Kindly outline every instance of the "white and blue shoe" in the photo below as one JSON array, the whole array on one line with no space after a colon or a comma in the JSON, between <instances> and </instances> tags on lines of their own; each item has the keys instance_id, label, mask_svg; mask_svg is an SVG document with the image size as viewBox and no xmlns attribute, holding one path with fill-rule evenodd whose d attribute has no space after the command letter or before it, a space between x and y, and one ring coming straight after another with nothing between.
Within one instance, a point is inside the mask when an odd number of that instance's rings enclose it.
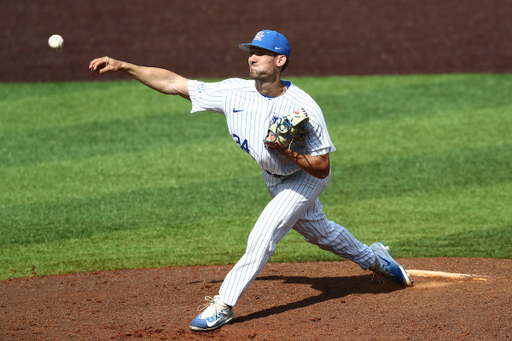
<instances>
[{"instance_id":1,"label":"white and blue shoe","mask_svg":"<svg viewBox=\"0 0 512 341\"><path fill-rule=\"evenodd\" d=\"M413 284L408 274L403 267L403 266L396 262L393 258L389 252L387 247L381 242L376 242L369 246L374 254L376 259L369 269L377 274L382 274L404 286L412 286Z\"/></svg>"},{"instance_id":2,"label":"white and blue shoe","mask_svg":"<svg viewBox=\"0 0 512 341\"><path fill-rule=\"evenodd\" d=\"M219 328L225 324L229 323L234 317L233 308L222 301L219 296L215 296L212 298L207 296L205 299L210 302L198 307L198 310L205 310L193 319L190 325L191 330L196 331L210 331Z\"/></svg>"}]
</instances>

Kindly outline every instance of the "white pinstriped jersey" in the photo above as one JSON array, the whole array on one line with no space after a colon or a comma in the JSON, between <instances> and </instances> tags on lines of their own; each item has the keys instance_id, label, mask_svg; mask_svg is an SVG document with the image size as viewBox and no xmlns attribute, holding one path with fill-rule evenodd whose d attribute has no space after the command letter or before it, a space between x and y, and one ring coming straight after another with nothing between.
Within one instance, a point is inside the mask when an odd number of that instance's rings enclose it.
<instances>
[{"instance_id":1,"label":"white pinstriped jersey","mask_svg":"<svg viewBox=\"0 0 512 341\"><path fill-rule=\"evenodd\" d=\"M246 80L238 78L232 78L216 83L207 83L191 80L187 83L192 106L191 113L202 111L219 112L225 115L230 135L241 148L252 156L261 169L277 175L288 175L298 170L297 166L274 150L265 149L263 142L272 123L278 118L288 115L301 108L305 109L309 116L308 131L308 138L302 142L294 142L292 146L296 152L312 155L320 155L332 152L336 150L330 138L322 111L315 101L305 92L288 81L282 81L288 88L284 94L275 98L267 97L256 91L255 80Z\"/></svg>"},{"instance_id":2,"label":"white pinstriped jersey","mask_svg":"<svg viewBox=\"0 0 512 341\"><path fill-rule=\"evenodd\" d=\"M295 151L305 154L320 155L332 152L335 148L330 139L322 111L313 99L303 91L286 80L282 82L289 88L283 95L275 98L265 97L255 89L255 81L233 78L217 83L203 83L199 81L189 81L188 88L192 106L191 112L204 111L220 112L225 115L229 131L233 139L258 162L272 199L261 214L249 236L246 252L225 278L219 291L220 298L226 305L235 306L239 298L257 277L273 253L276 245L292 228L303 235L306 241L355 262L365 269L370 266L374 258L372 251L354 237L343 227L327 220L318 197L327 186L330 180L330 174L322 180L298 169L294 164L275 150L266 149L263 142L270 126L277 118L288 115L301 108L305 109L309 115L308 136L304 142L294 142L292 147Z\"/></svg>"}]
</instances>

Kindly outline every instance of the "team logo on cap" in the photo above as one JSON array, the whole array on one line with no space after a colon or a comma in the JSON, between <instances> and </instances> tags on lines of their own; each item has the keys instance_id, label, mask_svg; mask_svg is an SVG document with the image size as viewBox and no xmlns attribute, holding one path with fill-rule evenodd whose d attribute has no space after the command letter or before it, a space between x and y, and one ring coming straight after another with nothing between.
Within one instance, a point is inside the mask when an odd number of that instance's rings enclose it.
<instances>
[{"instance_id":1,"label":"team logo on cap","mask_svg":"<svg viewBox=\"0 0 512 341\"><path fill-rule=\"evenodd\" d=\"M263 31L261 31L257 33L253 40L257 40L259 41L263 40L260 38L264 37Z\"/></svg>"}]
</instances>

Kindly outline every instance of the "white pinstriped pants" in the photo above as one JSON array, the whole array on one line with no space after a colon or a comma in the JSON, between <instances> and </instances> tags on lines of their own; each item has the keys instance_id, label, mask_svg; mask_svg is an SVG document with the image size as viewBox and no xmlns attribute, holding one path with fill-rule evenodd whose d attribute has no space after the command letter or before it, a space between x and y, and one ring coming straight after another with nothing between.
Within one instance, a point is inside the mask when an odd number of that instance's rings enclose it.
<instances>
[{"instance_id":1,"label":"white pinstriped pants","mask_svg":"<svg viewBox=\"0 0 512 341\"><path fill-rule=\"evenodd\" d=\"M331 175L324 179L318 179L300 170L286 177L275 176L263 171L264 180L270 192L272 199L261 214L249 236L246 252L228 274L222 284L219 294L223 302L231 306L235 306L238 299L259 275L275 250L276 244L293 228L302 235L306 241L358 264L364 269L368 268L374 260L374 255L367 245L362 244L345 228L333 222L327 220L318 197L325 189L330 181Z\"/></svg>"}]
</instances>

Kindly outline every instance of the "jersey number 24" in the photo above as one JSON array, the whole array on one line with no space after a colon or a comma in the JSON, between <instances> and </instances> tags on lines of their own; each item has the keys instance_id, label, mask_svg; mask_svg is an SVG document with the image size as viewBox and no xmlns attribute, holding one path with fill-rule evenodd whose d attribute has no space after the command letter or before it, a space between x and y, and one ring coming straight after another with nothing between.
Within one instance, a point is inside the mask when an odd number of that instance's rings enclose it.
<instances>
[{"instance_id":1,"label":"jersey number 24","mask_svg":"<svg viewBox=\"0 0 512 341\"><path fill-rule=\"evenodd\" d=\"M248 143L246 139L242 142L241 141L240 137L235 134L232 134L233 138L237 144L241 147L241 149L248 153L250 153L250 151L248 147Z\"/></svg>"}]
</instances>

